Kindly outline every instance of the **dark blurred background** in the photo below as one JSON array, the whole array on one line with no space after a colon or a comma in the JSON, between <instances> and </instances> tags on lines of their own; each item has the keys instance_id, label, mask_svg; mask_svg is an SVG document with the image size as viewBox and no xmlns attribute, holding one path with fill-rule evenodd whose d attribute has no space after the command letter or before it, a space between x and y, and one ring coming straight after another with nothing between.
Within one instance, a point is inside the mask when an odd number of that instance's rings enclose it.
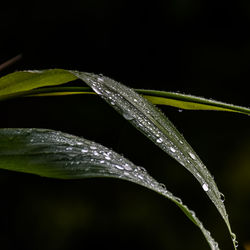
<instances>
[{"instance_id":1,"label":"dark blurred background","mask_svg":"<svg viewBox=\"0 0 250 250\"><path fill-rule=\"evenodd\" d=\"M250 27L250 2L245 0L233 1L189 0L151 1L91 0L73 1L62 1L4 2L0 8L0 64L21 53L22 59L0 72L1 76L16 70L55 68L75 69L107 75L131 87L165 90L197 95L249 107ZM174 204L159 195L130 183L116 180L94 179L75 181L62 181L0 170L1 203L0 208L0 249L36 250L107 249L155 249L208 249L207 244L199 231ZM193 209L223 249L233 249L223 221L198 184L188 172L144 137L107 105L96 97L80 96L76 97L33 98L2 101L0 110L1 127L38 127L55 129L78 135L103 144L122 154L136 164L143 166L159 181L165 183L168 189L181 197L188 206ZM214 112L188 111L179 112L175 108L162 107L163 111L184 135L210 170L226 199L225 203L231 220L233 231L238 235L239 249L250 249L250 117L238 114Z\"/></svg>"}]
</instances>

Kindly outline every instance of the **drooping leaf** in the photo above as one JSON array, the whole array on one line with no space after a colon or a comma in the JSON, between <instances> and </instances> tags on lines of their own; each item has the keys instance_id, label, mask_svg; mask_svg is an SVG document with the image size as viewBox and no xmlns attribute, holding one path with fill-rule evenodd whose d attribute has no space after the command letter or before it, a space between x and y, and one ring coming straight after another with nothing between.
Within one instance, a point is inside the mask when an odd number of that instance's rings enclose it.
<instances>
[{"instance_id":1,"label":"drooping leaf","mask_svg":"<svg viewBox=\"0 0 250 250\"><path fill-rule=\"evenodd\" d=\"M20 72L11 79L13 80L11 84L8 83L8 76L0 78L0 100L15 96L28 95L37 90L36 94L42 93L45 89L36 89L37 87L59 85L78 78L82 79L107 101L128 120L152 140L161 148L177 160L191 172L201 184L203 189L208 195L215 205L226 223L233 239L234 247L236 244L235 235L232 233L225 207L220 197L220 193L211 175L195 153L182 136L161 112L160 112L151 104L132 90L108 78L96 75L81 72L61 70L50 70L27 72ZM170 94L166 92L139 90L137 91L142 93L154 103L175 105L180 108L190 108L190 103L196 104L196 106L192 104L194 109L208 109L229 111L240 112L245 114L249 114L249 109L222 103L214 102L203 98L197 99L179 94ZM60 75L60 81L53 83L53 73ZM25 75L23 81L18 82L18 78L24 73ZM18 86L24 84L26 87L20 91ZM48 74L51 81L46 81L46 77L42 78ZM83 92L89 93L86 88ZM29 81L29 75L33 79ZM147 95L151 92L151 96Z\"/></svg>"},{"instance_id":2,"label":"drooping leaf","mask_svg":"<svg viewBox=\"0 0 250 250\"><path fill-rule=\"evenodd\" d=\"M207 241L211 249L215 250L219 249L218 245L211 236L209 231L206 230L193 211L189 210L187 206L183 204L180 198L176 197L147 173L146 170L133 164L133 163L111 150L101 145L82 138L56 131L44 129L0 129L0 168L15 171L30 173L46 177L50 177L64 179L77 179L97 177L104 177L117 178L138 184L156 192L164 196L174 202L187 216L195 225L199 227Z\"/></svg>"},{"instance_id":3,"label":"drooping leaf","mask_svg":"<svg viewBox=\"0 0 250 250\"><path fill-rule=\"evenodd\" d=\"M88 73L74 72L76 75L86 83L99 95L124 117L127 120L151 140L165 152L171 156L187 169L199 182L210 199L214 204L224 220L232 237L235 248L235 235L231 229L227 213L220 193L212 176L193 149L179 132L163 113L152 104L133 90L107 77L97 75Z\"/></svg>"}]
</instances>

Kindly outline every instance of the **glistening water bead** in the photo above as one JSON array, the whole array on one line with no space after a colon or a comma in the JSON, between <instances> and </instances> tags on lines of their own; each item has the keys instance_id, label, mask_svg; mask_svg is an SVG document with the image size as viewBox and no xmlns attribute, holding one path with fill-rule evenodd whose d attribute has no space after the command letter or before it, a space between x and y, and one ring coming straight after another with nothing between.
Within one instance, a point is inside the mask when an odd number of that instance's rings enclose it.
<instances>
[{"instance_id":1,"label":"glistening water bead","mask_svg":"<svg viewBox=\"0 0 250 250\"><path fill-rule=\"evenodd\" d=\"M202 185L202 189L206 192L221 214L227 225L229 225L225 208L221 199L218 198L218 195L213 195L220 193L216 185L206 167L201 161L193 150L180 133L175 128L171 122L156 108L149 102L133 90L109 78L100 76L93 74L77 72L77 76L88 84L93 89L98 86L98 90L101 90L102 94L101 97L115 108L119 112L124 116L124 113L132 113L133 119L129 119L126 114L124 118L128 120L138 129L142 132L155 143L164 151L169 154L174 158L182 165L189 170ZM230 233L232 229L228 226ZM217 247L213 247L212 249L217 249ZM99 77L104 81L100 81ZM213 192L208 192L210 190Z\"/></svg>"},{"instance_id":2,"label":"glistening water bead","mask_svg":"<svg viewBox=\"0 0 250 250\"><path fill-rule=\"evenodd\" d=\"M158 138L156 141L158 142L156 143L162 143L163 141L163 139L162 138Z\"/></svg>"},{"instance_id":3,"label":"glistening water bead","mask_svg":"<svg viewBox=\"0 0 250 250\"><path fill-rule=\"evenodd\" d=\"M195 160L196 159L195 155L191 152L189 152L190 157Z\"/></svg>"},{"instance_id":4,"label":"glistening water bead","mask_svg":"<svg viewBox=\"0 0 250 250\"><path fill-rule=\"evenodd\" d=\"M133 116L132 117L129 113L125 112L124 111L123 116L126 120L133 120L134 119Z\"/></svg>"},{"instance_id":5,"label":"glistening water bead","mask_svg":"<svg viewBox=\"0 0 250 250\"><path fill-rule=\"evenodd\" d=\"M202 186L203 189L206 193L209 189L207 183L204 183Z\"/></svg>"},{"instance_id":6,"label":"glistening water bead","mask_svg":"<svg viewBox=\"0 0 250 250\"><path fill-rule=\"evenodd\" d=\"M170 149L172 152L176 152L176 150L172 147L170 147Z\"/></svg>"}]
</instances>

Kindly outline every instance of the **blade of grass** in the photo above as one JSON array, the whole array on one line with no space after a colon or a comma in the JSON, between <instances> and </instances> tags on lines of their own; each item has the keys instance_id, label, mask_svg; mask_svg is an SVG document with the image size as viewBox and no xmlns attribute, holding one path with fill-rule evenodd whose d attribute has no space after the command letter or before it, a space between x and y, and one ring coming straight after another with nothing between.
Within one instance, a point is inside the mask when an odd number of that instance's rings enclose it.
<instances>
[{"instance_id":1,"label":"blade of grass","mask_svg":"<svg viewBox=\"0 0 250 250\"><path fill-rule=\"evenodd\" d=\"M155 180L142 168L135 165L131 162L113 151L99 144L74 136L57 131L42 129L0 129L0 168L15 171L30 173L46 177L65 179L77 179L99 177L117 178L138 184L156 192L173 201L186 215L195 225L199 227L207 241L211 249L215 250L219 249L218 245L211 236L209 231L206 230L203 225L193 212L177 197L170 192L161 184Z\"/></svg>"},{"instance_id":2,"label":"blade of grass","mask_svg":"<svg viewBox=\"0 0 250 250\"><path fill-rule=\"evenodd\" d=\"M67 83L77 79L75 75L66 70L60 69L49 69L51 70L31 71L27 71L15 72L0 78L0 100L8 99L14 97L31 95L32 96L48 96L61 95L84 94L93 94L94 92L89 87L62 87L40 88L43 87L54 86ZM158 105L166 105L175 107L180 109L197 110L207 110L222 111L235 112L250 115L250 108L243 107L209 99L195 96L163 91L138 89L134 90L142 95L152 103Z\"/></svg>"},{"instance_id":3,"label":"blade of grass","mask_svg":"<svg viewBox=\"0 0 250 250\"><path fill-rule=\"evenodd\" d=\"M243 107L214 100L196 96L177 93L163 91L149 90L139 89L141 90L137 90L137 92L145 96L148 100L154 104L161 105L167 105L175 107L182 109L193 110L204 110L221 111L236 112L248 115L250 115L250 108Z\"/></svg>"},{"instance_id":4,"label":"blade of grass","mask_svg":"<svg viewBox=\"0 0 250 250\"><path fill-rule=\"evenodd\" d=\"M232 232L227 213L225 207L221 198L221 194L218 189L214 179L193 149L179 132L163 113L152 104L133 90L107 77L88 73L76 72L72 72L86 83L101 97L117 111L127 120L165 152L171 156L187 169L198 181L207 195L214 204L225 222L231 235L235 249L236 249L236 243L235 234Z\"/></svg>"},{"instance_id":5,"label":"blade of grass","mask_svg":"<svg viewBox=\"0 0 250 250\"><path fill-rule=\"evenodd\" d=\"M7 75L0 78L0 100L8 99L9 98L19 96L26 92L36 88L48 86L54 86L69 82L77 79L73 74L65 70L55 69L53 70L36 71L28 72L30 71L15 72Z\"/></svg>"},{"instance_id":6,"label":"blade of grass","mask_svg":"<svg viewBox=\"0 0 250 250\"><path fill-rule=\"evenodd\" d=\"M208 195L219 211L227 225L233 240L234 245L236 249L235 235L232 233L225 207L220 197L220 193L211 175L196 154L182 136L161 112L160 112L150 103L130 89L108 78L92 74L80 72L61 70L52 70L25 72L17 72L0 78L0 99L5 99L15 95L19 95L30 94L35 88L39 87L60 85L79 78L81 79L94 89L96 93L100 95L128 120L167 153L177 160L191 172L201 184L203 189ZM174 95L176 99L179 95L181 102L177 105L187 105L186 103L193 102L194 97L177 94L155 91L139 90L145 94L152 93L151 101L160 104L169 103L167 95L171 96L172 103L179 103L172 101ZM204 105L209 109L237 111L242 113L249 114L249 109L221 103L213 103L213 101L199 98L200 104L196 98L194 103L199 103L194 108L199 108ZM162 98L166 98L164 103ZM222 107L222 104L227 106Z\"/></svg>"}]
</instances>

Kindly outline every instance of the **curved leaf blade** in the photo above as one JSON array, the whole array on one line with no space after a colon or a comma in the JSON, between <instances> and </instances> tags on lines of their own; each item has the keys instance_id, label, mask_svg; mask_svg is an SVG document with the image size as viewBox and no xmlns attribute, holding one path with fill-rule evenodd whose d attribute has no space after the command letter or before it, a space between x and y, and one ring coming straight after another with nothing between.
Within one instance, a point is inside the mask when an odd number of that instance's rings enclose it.
<instances>
[{"instance_id":1,"label":"curved leaf blade","mask_svg":"<svg viewBox=\"0 0 250 250\"><path fill-rule=\"evenodd\" d=\"M21 96L30 94L34 91L42 91L37 87L52 86L59 85L78 78L82 78L92 75L87 73L56 69L54 70L35 71L23 72L15 72L18 73L16 78L10 78L11 82L8 82L8 76L0 78L0 100L16 96ZM186 152L186 156L181 150L177 152L182 154L174 158L187 168L189 161L196 167L189 169L201 184L203 188L215 205L221 214L227 225L233 239L234 245L236 249L236 243L235 236L231 230L228 218L224 205L219 199L220 193L215 183L211 178L211 176L204 165L200 160L193 150L187 151L192 148L185 142L185 146L181 149ZM151 134L151 140L155 141L166 152L173 156L176 152L176 148L172 147L172 142L179 150L178 139L180 144L185 140L171 124L167 130L164 129L164 121L170 125L170 122L164 118L163 114L159 113L158 122L156 117L150 117L150 115L146 115L148 125L146 130L141 130L145 135L150 126L151 123L162 132L160 133ZM221 103L201 103L205 101L203 99L200 103L196 100L194 101L200 105L193 107L196 109L210 109L238 112L248 114L250 110L247 108ZM166 92L148 90L153 96L148 97L154 102L160 104L165 104L169 103L167 95L172 96L174 95L181 96L181 94L170 93ZM175 102L170 98L172 103L179 107L178 105L186 105L193 97L182 96L179 102ZM127 113L128 110L123 110L122 113L125 118L133 123L134 117ZM163 144L158 136L167 132L165 135L168 140L166 140ZM164 95L165 101L162 101L162 96L155 98L156 92L160 92L162 93L157 95ZM139 129L140 123L142 126L143 116L139 118L137 124ZM21 79L22 85L19 81L20 91L18 85L18 77L21 76L22 78L24 73L24 80ZM53 74L58 74L60 79L58 82L53 78ZM147 90L137 90L142 93L147 94ZM176 131L179 136L171 136L171 130L174 135ZM99 76L92 74L96 79L103 77ZM46 81L46 74L49 75L48 79L52 81ZM166 147L161 145L166 145L170 138L170 143ZM181 156L187 159L185 164ZM137 108L135 103L129 103ZM34 79L29 80L29 76ZM148 111L150 114L150 108L146 105L149 109ZM25 88L21 87L24 83ZM99 90L95 89L98 94ZM11 85L15 85L12 89ZM110 95L110 100L113 98ZM209 101L206 98L205 102ZM113 101L110 101L111 106ZM207 106L205 108L201 105ZM39 77L33 76L38 75ZM141 98L139 95L136 96ZM197 161L196 164L193 162ZM204 170L202 174L202 169ZM150 105L154 108L154 106ZM207 185L211 185L211 187Z\"/></svg>"},{"instance_id":2,"label":"curved leaf blade","mask_svg":"<svg viewBox=\"0 0 250 250\"><path fill-rule=\"evenodd\" d=\"M243 107L214 100L195 96L171 92L151 90L139 89L134 89L137 93L141 94L145 98L152 103L156 105L160 105L171 106L179 109L188 110L196 110L217 111L221 111L239 113L247 115L250 115L250 108ZM35 89L29 92L25 93L26 96L58 96L69 95L90 94L92 95L96 93L90 88L88 87L49 87L51 88Z\"/></svg>"},{"instance_id":3,"label":"curved leaf blade","mask_svg":"<svg viewBox=\"0 0 250 250\"><path fill-rule=\"evenodd\" d=\"M166 105L171 106L182 109L191 110L201 110L222 111L235 112L250 115L250 108L243 107L214 100L196 96L190 95L171 92L152 90L148 90L140 89L136 91L145 96L148 100L154 104L161 105Z\"/></svg>"},{"instance_id":4,"label":"curved leaf blade","mask_svg":"<svg viewBox=\"0 0 250 250\"><path fill-rule=\"evenodd\" d=\"M65 70L57 69L52 70L34 71L21 71L12 73L7 75L0 78L0 100L1 100L16 96L36 88L48 86L54 86L69 82L78 79L74 75L69 72Z\"/></svg>"},{"instance_id":5,"label":"curved leaf blade","mask_svg":"<svg viewBox=\"0 0 250 250\"><path fill-rule=\"evenodd\" d=\"M48 69L50 70L23 71L15 72L0 78L0 100L2 100L19 96L31 95L42 96L64 95L81 94L92 94L94 93L89 87L73 87L41 88L42 87L56 86L70 82L77 79L76 76L67 70L59 69ZM139 89L135 89L138 93L143 95L147 99L154 104L159 105L167 105L181 109L194 110L207 110L222 111L235 112L250 115L250 108L243 107L222 102L196 96L183 94L164 91L151 90Z\"/></svg>"},{"instance_id":6,"label":"curved leaf blade","mask_svg":"<svg viewBox=\"0 0 250 250\"><path fill-rule=\"evenodd\" d=\"M99 95L127 120L165 152L175 159L189 171L199 182L210 199L214 204L224 220L232 237L235 248L235 235L231 229L227 213L220 193L212 176L193 149L179 132L163 113L152 104L133 90L107 77L88 73L76 72L72 72L86 83Z\"/></svg>"},{"instance_id":7,"label":"curved leaf blade","mask_svg":"<svg viewBox=\"0 0 250 250\"><path fill-rule=\"evenodd\" d=\"M211 236L209 231L206 230L193 211L189 210L187 206L183 204L181 200L170 192L162 185L152 178L143 168L136 166L131 162L113 151L99 144L71 135L56 131L44 129L0 129L0 168L9 170L35 174L42 176L64 179L78 179L96 177L103 177L116 178L132 182L145 187L160 194L174 202L186 215L195 225L199 227L207 241L211 249L215 250L219 249L218 245Z\"/></svg>"}]
</instances>

